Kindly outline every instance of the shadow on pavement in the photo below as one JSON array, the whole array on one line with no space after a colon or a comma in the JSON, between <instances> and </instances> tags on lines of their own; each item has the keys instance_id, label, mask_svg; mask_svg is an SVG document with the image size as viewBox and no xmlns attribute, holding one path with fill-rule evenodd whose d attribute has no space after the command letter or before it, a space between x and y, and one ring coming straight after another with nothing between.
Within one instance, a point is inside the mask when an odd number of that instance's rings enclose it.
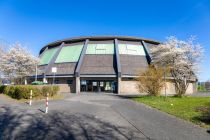
<instances>
[{"instance_id":1,"label":"shadow on pavement","mask_svg":"<svg viewBox=\"0 0 210 140\"><path fill-rule=\"evenodd\" d=\"M91 115L77 114L73 114L56 111L52 111L48 114L44 114L40 112L36 113L27 112L27 110L15 109L15 110L11 108L7 107L2 107L0 113L0 138L5 140L10 139L34 139L38 140L45 139L66 139L70 140L79 139L134 139L144 139L141 134L139 137L139 132L134 130L130 130L129 128L116 126L108 122L102 121L102 120Z\"/></svg>"},{"instance_id":2,"label":"shadow on pavement","mask_svg":"<svg viewBox=\"0 0 210 140\"><path fill-rule=\"evenodd\" d=\"M40 112L45 113L45 111L41 109L38 109Z\"/></svg>"}]
</instances>

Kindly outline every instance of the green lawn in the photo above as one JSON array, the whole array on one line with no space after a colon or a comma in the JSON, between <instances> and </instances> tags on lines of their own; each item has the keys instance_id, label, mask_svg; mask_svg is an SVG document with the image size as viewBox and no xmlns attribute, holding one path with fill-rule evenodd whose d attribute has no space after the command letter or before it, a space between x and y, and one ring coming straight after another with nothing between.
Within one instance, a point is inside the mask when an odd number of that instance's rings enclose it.
<instances>
[{"instance_id":1,"label":"green lawn","mask_svg":"<svg viewBox=\"0 0 210 140\"><path fill-rule=\"evenodd\" d=\"M209 129L210 127L210 97L181 97L183 98L175 97L167 97L165 101L165 97L159 97L141 96L143 97L139 97L131 98L135 101L143 103L173 115L186 120L189 121L190 121L201 126Z\"/></svg>"}]
</instances>

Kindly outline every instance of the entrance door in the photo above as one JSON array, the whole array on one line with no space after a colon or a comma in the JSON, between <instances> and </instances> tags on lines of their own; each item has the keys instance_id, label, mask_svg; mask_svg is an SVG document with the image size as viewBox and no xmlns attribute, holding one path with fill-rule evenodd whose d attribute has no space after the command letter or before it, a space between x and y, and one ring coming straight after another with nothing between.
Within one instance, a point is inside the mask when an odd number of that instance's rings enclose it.
<instances>
[{"instance_id":1,"label":"entrance door","mask_svg":"<svg viewBox=\"0 0 210 140\"><path fill-rule=\"evenodd\" d=\"M84 92L107 92L112 93L116 92L116 83L115 81L101 80L82 80L81 83L81 91Z\"/></svg>"},{"instance_id":2,"label":"entrance door","mask_svg":"<svg viewBox=\"0 0 210 140\"><path fill-rule=\"evenodd\" d=\"M99 84L99 92L104 92L105 90L105 82L104 81L100 81Z\"/></svg>"},{"instance_id":3,"label":"entrance door","mask_svg":"<svg viewBox=\"0 0 210 140\"><path fill-rule=\"evenodd\" d=\"M98 82L96 81L92 81L92 91L94 92L98 92Z\"/></svg>"}]
</instances>

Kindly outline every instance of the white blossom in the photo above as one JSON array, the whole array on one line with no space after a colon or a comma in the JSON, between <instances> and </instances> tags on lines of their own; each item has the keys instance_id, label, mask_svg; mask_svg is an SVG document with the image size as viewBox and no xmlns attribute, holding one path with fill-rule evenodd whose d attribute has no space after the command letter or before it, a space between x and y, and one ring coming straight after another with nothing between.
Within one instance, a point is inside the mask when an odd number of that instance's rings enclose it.
<instances>
[{"instance_id":1,"label":"white blossom","mask_svg":"<svg viewBox=\"0 0 210 140\"><path fill-rule=\"evenodd\" d=\"M4 52L4 54L1 54L1 56L0 67L2 72L9 77L18 78L22 78L28 76L30 76L35 70L36 65L39 63L39 59L31 54L28 50L28 49L24 47L19 43L14 43L16 44L11 45L11 48L7 51L9 52Z\"/></svg>"},{"instance_id":2,"label":"white blossom","mask_svg":"<svg viewBox=\"0 0 210 140\"><path fill-rule=\"evenodd\" d=\"M170 68L171 75L174 79L175 81L176 89L180 92L183 94L183 89L185 93L187 91L186 90L190 81L191 80L196 79L196 75L197 75L199 71L199 67L203 56L203 48L200 44L196 43L195 42L195 38L194 36L190 37L187 41L178 40L176 37L170 36L172 37L168 37L166 42L156 47L152 48L152 62L158 66L162 67L166 67ZM182 91L178 90L180 89L181 90L182 87Z\"/></svg>"}]
</instances>

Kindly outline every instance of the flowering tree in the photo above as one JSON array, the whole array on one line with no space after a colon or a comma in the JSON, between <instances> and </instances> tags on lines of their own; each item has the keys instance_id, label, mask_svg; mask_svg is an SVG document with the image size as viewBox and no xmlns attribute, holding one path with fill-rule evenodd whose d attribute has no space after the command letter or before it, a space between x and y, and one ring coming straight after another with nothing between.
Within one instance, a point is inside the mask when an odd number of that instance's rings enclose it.
<instances>
[{"instance_id":1,"label":"flowering tree","mask_svg":"<svg viewBox=\"0 0 210 140\"><path fill-rule=\"evenodd\" d=\"M199 69L199 65L202 59L203 53L203 49L201 45L197 43L195 43L195 37L191 37L186 41L179 40L175 37L171 36L172 37L168 37L166 42L156 47L152 48L152 60L154 64L160 67L165 67L170 68L170 74L173 78L175 83L175 87L177 95L181 96L181 95L185 94L189 84L192 80L196 80L196 74L198 73Z\"/></svg>"},{"instance_id":2,"label":"flowering tree","mask_svg":"<svg viewBox=\"0 0 210 140\"><path fill-rule=\"evenodd\" d=\"M4 77L10 78L13 77L14 72L13 74L15 68L13 64L11 63L10 62L8 56L8 52L5 51L5 52L1 54L1 60L0 64L1 72L3 73Z\"/></svg>"},{"instance_id":3,"label":"flowering tree","mask_svg":"<svg viewBox=\"0 0 210 140\"><path fill-rule=\"evenodd\" d=\"M6 51L6 45L3 43L0 43L0 80L2 80L3 76L2 64L3 62L3 56L5 55ZM1 42L1 39L0 41Z\"/></svg>"},{"instance_id":4,"label":"flowering tree","mask_svg":"<svg viewBox=\"0 0 210 140\"><path fill-rule=\"evenodd\" d=\"M22 83L22 78L24 78L27 76L31 75L35 70L36 65L39 63L39 59L34 56L25 48L20 44L18 43L14 43L16 44L12 45L8 52L2 55L1 65L0 66L4 74L10 77L10 78L12 77L18 79L20 79L19 80L18 84Z\"/></svg>"},{"instance_id":5,"label":"flowering tree","mask_svg":"<svg viewBox=\"0 0 210 140\"><path fill-rule=\"evenodd\" d=\"M3 50L1 44L0 47L0 65L1 63L3 53L2 52ZM1 65L0 68L0 85L2 82L2 76Z\"/></svg>"}]
</instances>

